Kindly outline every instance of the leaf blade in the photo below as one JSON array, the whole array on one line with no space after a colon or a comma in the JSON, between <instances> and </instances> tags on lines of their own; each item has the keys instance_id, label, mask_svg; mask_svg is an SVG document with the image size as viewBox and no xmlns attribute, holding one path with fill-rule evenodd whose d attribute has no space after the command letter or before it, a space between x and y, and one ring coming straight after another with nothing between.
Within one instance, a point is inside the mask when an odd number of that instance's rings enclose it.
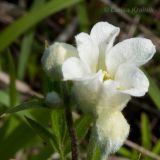
<instances>
[{"instance_id":1,"label":"leaf blade","mask_svg":"<svg viewBox=\"0 0 160 160\"><path fill-rule=\"evenodd\" d=\"M57 142L56 143L56 138L52 133L37 122L26 116L25 117L27 121L33 129L41 138L50 143L53 147L53 149L57 150L59 153L59 148Z\"/></svg>"},{"instance_id":2,"label":"leaf blade","mask_svg":"<svg viewBox=\"0 0 160 160\"><path fill-rule=\"evenodd\" d=\"M152 148L151 147L151 132L150 125L148 117L145 113L142 113L141 116L141 131L142 137L141 135L142 139L142 146L148 149Z\"/></svg>"},{"instance_id":3,"label":"leaf blade","mask_svg":"<svg viewBox=\"0 0 160 160\"><path fill-rule=\"evenodd\" d=\"M13 107L6 111L6 113L13 113L25 110L29 109L38 108L49 108L44 102L43 100L30 100L32 101L25 102L15 107Z\"/></svg>"},{"instance_id":4,"label":"leaf blade","mask_svg":"<svg viewBox=\"0 0 160 160\"><path fill-rule=\"evenodd\" d=\"M50 1L48 2L44 5L38 7L34 9L33 9L24 16L19 19L7 28L2 32L1 31L0 42L0 51L2 51L13 42L16 38L29 29L34 26L43 19L48 16L59 11L77 3L78 2L82 0L68 0L64 2L64 0L53 0L55 1Z\"/></svg>"}]
</instances>

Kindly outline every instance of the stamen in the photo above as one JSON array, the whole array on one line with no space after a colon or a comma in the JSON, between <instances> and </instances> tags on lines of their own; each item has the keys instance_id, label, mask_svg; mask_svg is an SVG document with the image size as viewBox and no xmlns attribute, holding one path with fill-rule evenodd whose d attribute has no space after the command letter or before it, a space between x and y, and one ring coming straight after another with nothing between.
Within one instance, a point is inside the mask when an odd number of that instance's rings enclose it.
<instances>
[{"instance_id":1,"label":"stamen","mask_svg":"<svg viewBox=\"0 0 160 160\"><path fill-rule=\"evenodd\" d=\"M110 75L105 71L103 71L103 78L104 82L106 80L112 79Z\"/></svg>"}]
</instances>

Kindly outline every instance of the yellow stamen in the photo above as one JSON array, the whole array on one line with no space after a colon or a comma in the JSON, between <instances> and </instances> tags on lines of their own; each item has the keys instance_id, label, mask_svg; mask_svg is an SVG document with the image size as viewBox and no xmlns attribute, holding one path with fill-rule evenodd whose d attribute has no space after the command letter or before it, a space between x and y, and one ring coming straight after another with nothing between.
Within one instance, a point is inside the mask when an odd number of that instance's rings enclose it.
<instances>
[{"instance_id":1,"label":"yellow stamen","mask_svg":"<svg viewBox=\"0 0 160 160\"><path fill-rule=\"evenodd\" d=\"M107 80L111 79L111 76L105 71L103 71L103 80Z\"/></svg>"}]
</instances>

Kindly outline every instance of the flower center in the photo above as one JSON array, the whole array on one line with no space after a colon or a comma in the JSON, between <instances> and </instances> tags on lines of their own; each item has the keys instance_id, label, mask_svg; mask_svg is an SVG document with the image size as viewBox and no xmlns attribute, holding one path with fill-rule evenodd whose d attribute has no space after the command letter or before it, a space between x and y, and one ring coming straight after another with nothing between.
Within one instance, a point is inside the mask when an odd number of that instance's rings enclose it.
<instances>
[{"instance_id":1,"label":"flower center","mask_svg":"<svg viewBox=\"0 0 160 160\"><path fill-rule=\"evenodd\" d=\"M103 71L103 80L106 81L104 80L108 80L112 79L110 75L105 71Z\"/></svg>"}]
</instances>

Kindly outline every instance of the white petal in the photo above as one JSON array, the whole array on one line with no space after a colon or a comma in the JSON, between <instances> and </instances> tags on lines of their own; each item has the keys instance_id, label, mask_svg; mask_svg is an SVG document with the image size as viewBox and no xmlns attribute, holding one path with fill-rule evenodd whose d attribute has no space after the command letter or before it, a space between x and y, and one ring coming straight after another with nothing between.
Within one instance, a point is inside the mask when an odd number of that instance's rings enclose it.
<instances>
[{"instance_id":1,"label":"white petal","mask_svg":"<svg viewBox=\"0 0 160 160\"><path fill-rule=\"evenodd\" d=\"M130 99L130 96L126 94L122 93L117 90L118 85L119 84L112 80L108 80L104 82L100 93L99 102L97 106L97 112L101 112L102 110L102 113L104 109L120 111L125 107Z\"/></svg>"},{"instance_id":2,"label":"white petal","mask_svg":"<svg viewBox=\"0 0 160 160\"><path fill-rule=\"evenodd\" d=\"M95 24L92 29L90 35L93 40L97 45L98 43L99 49L100 47L100 52L105 52L105 50L107 50L111 48L116 37L119 33L120 30L119 27L116 27L112 25L107 22L99 22Z\"/></svg>"},{"instance_id":3,"label":"white petal","mask_svg":"<svg viewBox=\"0 0 160 160\"><path fill-rule=\"evenodd\" d=\"M74 96L77 101L77 103L80 109L85 113L90 113L94 115L96 115L96 108L99 98L100 93L101 91L101 87L102 83L103 75L102 71L99 71L99 72L93 75L89 76L86 78L80 79L75 81L74 84L73 90Z\"/></svg>"},{"instance_id":4,"label":"white petal","mask_svg":"<svg viewBox=\"0 0 160 160\"><path fill-rule=\"evenodd\" d=\"M95 24L92 29L90 35L94 42L94 43L98 45L99 49L99 55L98 68L103 69L107 68L106 67L105 62L105 50L107 54L108 52L108 51L112 46L114 42L115 39L119 33L120 29L119 28L112 25L106 22L99 22Z\"/></svg>"},{"instance_id":5,"label":"white petal","mask_svg":"<svg viewBox=\"0 0 160 160\"><path fill-rule=\"evenodd\" d=\"M65 80L73 80L79 78L81 78L85 76L90 73L90 71L88 67L82 62L80 58L72 57L70 58L69 58L63 63L62 67L62 71L64 79Z\"/></svg>"},{"instance_id":6,"label":"white petal","mask_svg":"<svg viewBox=\"0 0 160 160\"><path fill-rule=\"evenodd\" d=\"M132 38L123 41L119 43L112 48L110 50L107 57L106 56L106 61L107 69L111 76L114 76L116 71L120 64L125 63L132 63L136 65L136 66L140 66L144 64L150 60L153 56L155 52L156 52L155 47L152 42L148 39L142 38Z\"/></svg>"},{"instance_id":7,"label":"white petal","mask_svg":"<svg viewBox=\"0 0 160 160\"><path fill-rule=\"evenodd\" d=\"M119 86L119 90L122 92L130 95L139 97L144 95L148 90L149 86L149 82L147 78L141 70L134 65L128 64L122 64L119 68L115 76L115 80L116 80L120 83Z\"/></svg>"},{"instance_id":8,"label":"white petal","mask_svg":"<svg viewBox=\"0 0 160 160\"><path fill-rule=\"evenodd\" d=\"M105 155L108 155L115 152L121 147L128 136L130 127L129 126L129 125L124 117L121 112L117 111L113 112L108 112L108 110L104 110L98 117L96 123L93 130L93 134L101 150L103 157L105 157Z\"/></svg>"},{"instance_id":9,"label":"white petal","mask_svg":"<svg viewBox=\"0 0 160 160\"><path fill-rule=\"evenodd\" d=\"M98 46L95 44L94 43L89 35L85 33L81 33L79 34L75 37L76 39L77 47L79 54L80 57L82 61L88 65L91 69L91 70L95 72L96 70L97 65L98 61L99 52L98 50Z\"/></svg>"}]
</instances>

